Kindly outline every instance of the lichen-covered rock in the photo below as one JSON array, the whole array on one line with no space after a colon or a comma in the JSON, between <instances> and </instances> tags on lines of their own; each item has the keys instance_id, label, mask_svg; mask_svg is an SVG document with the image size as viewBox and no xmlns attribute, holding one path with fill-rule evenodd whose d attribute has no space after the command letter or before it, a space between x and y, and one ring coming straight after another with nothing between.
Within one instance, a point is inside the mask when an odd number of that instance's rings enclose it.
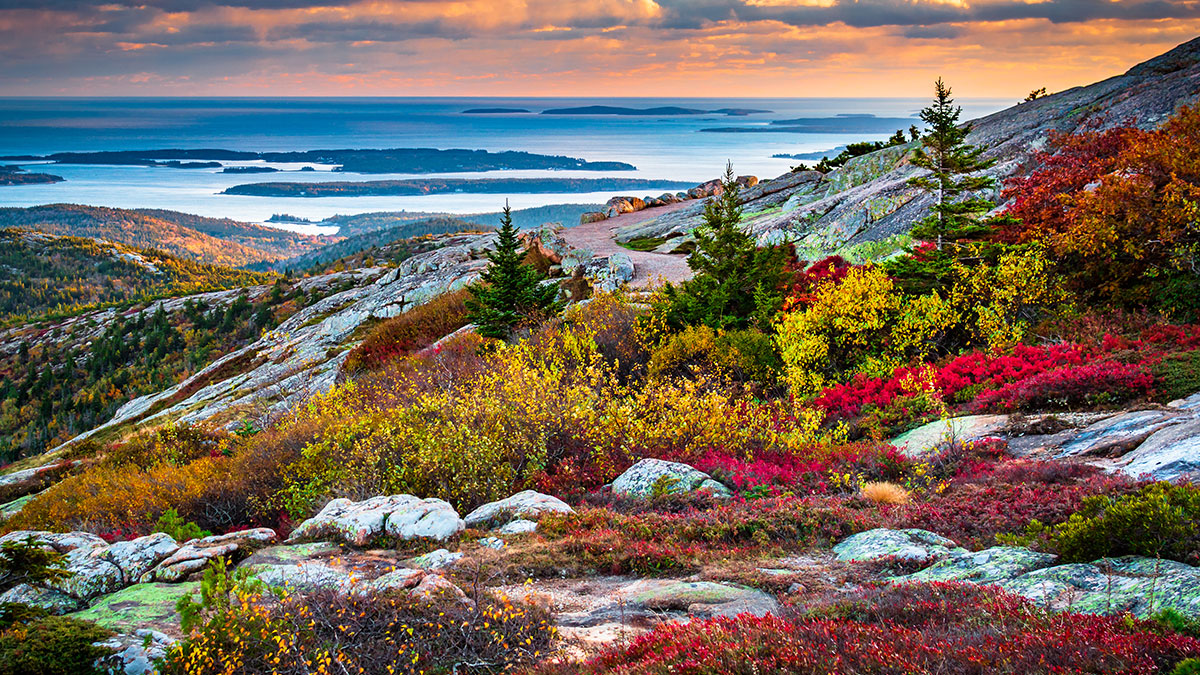
<instances>
[{"instance_id":1,"label":"lichen-covered rock","mask_svg":"<svg viewBox=\"0 0 1200 675\"><path fill-rule=\"evenodd\" d=\"M308 560L294 564L256 565L247 568L260 580L270 585L305 592L329 589L347 591L354 587L358 580L350 574L318 560Z\"/></svg>"},{"instance_id":2,"label":"lichen-covered rock","mask_svg":"<svg viewBox=\"0 0 1200 675\"><path fill-rule=\"evenodd\" d=\"M112 562L120 569L127 584L134 583L161 562L178 551L179 545L171 536L164 533L156 533L129 541L117 542L107 547L103 554L104 558Z\"/></svg>"},{"instance_id":3,"label":"lichen-covered rock","mask_svg":"<svg viewBox=\"0 0 1200 675\"><path fill-rule=\"evenodd\" d=\"M380 536L389 535L405 540L424 539L443 541L456 535L465 528L465 524L449 503L439 499L423 499L409 495L376 496L358 503L344 498L331 500L315 517L305 521L293 532L288 541L296 541L318 537L331 538L361 547Z\"/></svg>"},{"instance_id":4,"label":"lichen-covered rock","mask_svg":"<svg viewBox=\"0 0 1200 675\"><path fill-rule=\"evenodd\" d=\"M96 645L112 650L112 654L99 660L95 667L113 675L153 675L159 671L155 664L166 656L176 640L162 632L143 628L131 634L118 635Z\"/></svg>"},{"instance_id":5,"label":"lichen-covered rock","mask_svg":"<svg viewBox=\"0 0 1200 675\"><path fill-rule=\"evenodd\" d=\"M535 532L538 527L538 523L534 521L522 519L515 519L504 525L496 530L497 534L506 535L525 534Z\"/></svg>"},{"instance_id":6,"label":"lichen-covered rock","mask_svg":"<svg viewBox=\"0 0 1200 675\"><path fill-rule=\"evenodd\" d=\"M257 550L238 564L238 568L249 568L258 565L269 565L296 564L306 560L332 557L342 553L342 547L332 542L310 542L306 543L273 546Z\"/></svg>"},{"instance_id":7,"label":"lichen-covered rock","mask_svg":"<svg viewBox=\"0 0 1200 675\"><path fill-rule=\"evenodd\" d=\"M95 622L101 626L122 633L128 633L144 628L151 628L172 635L180 636L179 617L175 607L181 597L198 593L200 586L199 582L182 583L155 583L135 584L111 594L99 597L87 609L74 613L74 617Z\"/></svg>"},{"instance_id":8,"label":"lichen-covered rock","mask_svg":"<svg viewBox=\"0 0 1200 675\"><path fill-rule=\"evenodd\" d=\"M435 574L428 574L422 578L418 584L409 591L410 596L431 599L454 599L467 604L471 603L465 593L456 585L441 575Z\"/></svg>"},{"instance_id":9,"label":"lichen-covered rock","mask_svg":"<svg viewBox=\"0 0 1200 675\"><path fill-rule=\"evenodd\" d=\"M44 546L48 546L60 553L67 553L78 548L91 548L104 547L109 544L99 536L86 532L57 533L42 531L28 531L22 530L11 532L0 537L0 545L13 541L23 541L31 537Z\"/></svg>"},{"instance_id":10,"label":"lichen-covered rock","mask_svg":"<svg viewBox=\"0 0 1200 675\"><path fill-rule=\"evenodd\" d=\"M157 581L173 582L182 580L202 570L215 558L243 558L249 555L254 549L274 542L277 538L275 531L269 528L256 528L190 540L151 570L141 576L142 582Z\"/></svg>"},{"instance_id":11,"label":"lichen-covered rock","mask_svg":"<svg viewBox=\"0 0 1200 675\"><path fill-rule=\"evenodd\" d=\"M965 552L956 554L952 551L948 556L919 572L896 579L917 582L969 582L984 585L994 584L1052 565L1057 557L1051 554L1043 553L1020 547L999 546L972 553Z\"/></svg>"},{"instance_id":12,"label":"lichen-covered rock","mask_svg":"<svg viewBox=\"0 0 1200 675\"><path fill-rule=\"evenodd\" d=\"M861 562L885 559L893 559L921 563L945 559L954 553L966 553L965 549L958 548L956 542L931 532L920 529L897 529L877 528L852 535L835 546L833 551L839 561Z\"/></svg>"},{"instance_id":13,"label":"lichen-covered rock","mask_svg":"<svg viewBox=\"0 0 1200 675\"><path fill-rule=\"evenodd\" d=\"M709 491L715 496L724 498L732 496L728 488L713 479L707 474L685 464L650 458L646 458L637 462L614 480L612 484L612 490L614 494L630 497L649 497L657 492L661 494L687 493L703 490Z\"/></svg>"},{"instance_id":14,"label":"lichen-covered rock","mask_svg":"<svg viewBox=\"0 0 1200 675\"><path fill-rule=\"evenodd\" d=\"M545 513L574 513L574 509L558 498L531 490L525 490L504 499L482 505L465 516L464 521L468 527L481 528L502 526L518 518L535 520Z\"/></svg>"},{"instance_id":15,"label":"lichen-covered rock","mask_svg":"<svg viewBox=\"0 0 1200 675\"><path fill-rule=\"evenodd\" d=\"M686 611L691 615L713 616L726 614L728 610L739 607L757 616L763 616L778 610L778 605L773 597L761 591L742 586L706 581L688 581L647 579L635 582L621 591L618 598L626 604L653 611Z\"/></svg>"},{"instance_id":16,"label":"lichen-covered rock","mask_svg":"<svg viewBox=\"0 0 1200 675\"><path fill-rule=\"evenodd\" d=\"M919 457L951 441L970 442L1001 434L1006 426L1009 419L1004 415L969 415L929 423L894 438L890 442L899 452L907 457Z\"/></svg>"},{"instance_id":17,"label":"lichen-covered rock","mask_svg":"<svg viewBox=\"0 0 1200 675\"><path fill-rule=\"evenodd\" d=\"M427 574L423 569L401 568L387 573L373 580L365 582L358 587L359 592L376 594L399 590L406 590L416 587Z\"/></svg>"},{"instance_id":18,"label":"lichen-covered rock","mask_svg":"<svg viewBox=\"0 0 1200 675\"><path fill-rule=\"evenodd\" d=\"M76 611L82 608L86 603L79 599L57 590L35 587L28 584L19 584L0 595L0 603L19 603L44 609L53 614L63 614Z\"/></svg>"},{"instance_id":19,"label":"lichen-covered rock","mask_svg":"<svg viewBox=\"0 0 1200 675\"><path fill-rule=\"evenodd\" d=\"M583 275L589 282L594 290L602 292L612 292L631 281L635 275L635 268L631 258L625 253L617 252L605 257L592 258L583 263Z\"/></svg>"},{"instance_id":20,"label":"lichen-covered rock","mask_svg":"<svg viewBox=\"0 0 1200 675\"><path fill-rule=\"evenodd\" d=\"M422 555L407 561L409 567L426 570L434 570L447 568L452 566L465 556L462 552L451 552L443 548Z\"/></svg>"},{"instance_id":21,"label":"lichen-covered rock","mask_svg":"<svg viewBox=\"0 0 1200 675\"><path fill-rule=\"evenodd\" d=\"M1168 607L1190 617L1200 617L1200 570L1178 562L1134 557L1099 560L1093 564L1068 564L1042 569L999 583L1002 588L1054 609L1093 614L1120 614L1128 612L1136 616L1144 617Z\"/></svg>"}]
</instances>

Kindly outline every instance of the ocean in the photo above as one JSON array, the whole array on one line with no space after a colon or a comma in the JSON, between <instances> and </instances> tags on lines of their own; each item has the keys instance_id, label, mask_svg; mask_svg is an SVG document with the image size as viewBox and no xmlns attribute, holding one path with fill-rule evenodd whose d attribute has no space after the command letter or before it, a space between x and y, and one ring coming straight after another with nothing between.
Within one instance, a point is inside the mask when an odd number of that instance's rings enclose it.
<instances>
[{"instance_id":1,"label":"ocean","mask_svg":"<svg viewBox=\"0 0 1200 675\"><path fill-rule=\"evenodd\" d=\"M710 99L426 98L54 98L0 99L0 156L167 148L272 151L357 148L412 148L512 150L634 164L634 172L550 171L499 171L447 174L382 174L330 173L332 166L313 165L316 171L300 172L301 165L274 165L281 172L265 174L224 174L218 169L53 164L45 167L31 161L7 162L65 178L61 183L0 187L0 206L30 206L51 203L74 203L125 208L159 208L260 223L278 212L316 221L335 215L400 210L457 213L495 212L506 198L515 209L557 203L600 203L617 193L525 194L501 195L464 192L408 197L268 197L221 195L223 189L248 182L350 181L440 177L630 177L702 182L719 176L728 160L737 173L769 178L782 174L799 161L772 155L822 152L856 141L885 139L896 129L919 123L916 114L927 100L870 98ZM702 110L757 109L771 112L733 116L711 113L695 115L540 115L541 110L598 105L641 109L671 106ZM966 120L1003 109L1013 100L960 100ZM801 130L775 131L771 122L805 119ZM467 110L484 108L525 109L529 113L465 114ZM225 166L263 164L257 161L234 161ZM889 120L862 123L868 115Z\"/></svg>"}]
</instances>

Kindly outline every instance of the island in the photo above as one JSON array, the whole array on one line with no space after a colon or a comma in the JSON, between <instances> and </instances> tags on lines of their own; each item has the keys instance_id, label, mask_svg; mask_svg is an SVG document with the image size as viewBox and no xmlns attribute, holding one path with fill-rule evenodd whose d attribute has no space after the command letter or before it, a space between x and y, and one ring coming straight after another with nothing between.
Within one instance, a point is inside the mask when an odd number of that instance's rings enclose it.
<instances>
[{"instance_id":1,"label":"island","mask_svg":"<svg viewBox=\"0 0 1200 675\"><path fill-rule=\"evenodd\" d=\"M772 157L779 159L806 160L818 160L828 157L835 157L846 149L845 144L828 150L804 153L796 153L792 154L782 153L773 154Z\"/></svg>"},{"instance_id":2,"label":"island","mask_svg":"<svg viewBox=\"0 0 1200 675\"><path fill-rule=\"evenodd\" d=\"M712 110L697 109L672 106L667 106L642 109L600 105L549 109L542 111L543 115L608 115L631 116L676 116L718 114L729 116L741 116L762 113L770 113L770 110L727 108Z\"/></svg>"},{"instance_id":3,"label":"island","mask_svg":"<svg viewBox=\"0 0 1200 675\"><path fill-rule=\"evenodd\" d=\"M220 173L233 174L251 174L272 173L280 171L278 168L265 166L233 166L224 168Z\"/></svg>"},{"instance_id":4,"label":"island","mask_svg":"<svg viewBox=\"0 0 1200 675\"><path fill-rule=\"evenodd\" d=\"M857 134L892 133L898 130L907 130L912 124L921 122L912 118L894 118L876 117L872 115L839 115L835 117L823 118L800 118L784 120L773 120L767 125L731 127L703 128L701 132L738 133L853 133Z\"/></svg>"},{"instance_id":5,"label":"island","mask_svg":"<svg viewBox=\"0 0 1200 675\"><path fill-rule=\"evenodd\" d=\"M462 114L524 114L531 113L531 110L520 108L511 108L495 107L493 108L476 108L463 111Z\"/></svg>"},{"instance_id":6,"label":"island","mask_svg":"<svg viewBox=\"0 0 1200 675\"><path fill-rule=\"evenodd\" d=\"M0 165L0 186L7 186L56 183L64 181L63 177L51 174L43 173L30 173L21 167L12 165Z\"/></svg>"},{"instance_id":7,"label":"island","mask_svg":"<svg viewBox=\"0 0 1200 675\"><path fill-rule=\"evenodd\" d=\"M339 149L279 152L258 152L211 149L172 149L58 153L42 156L0 157L0 161L48 161L60 164L160 166L182 165L181 160L217 162L224 161L261 161L275 163L310 163L335 165L335 171L362 173L416 173L479 172L499 170L573 170L596 171L633 171L637 168L628 163L612 161L593 161L558 155L543 155L520 151L491 152L484 150L416 148L395 148L391 149Z\"/></svg>"},{"instance_id":8,"label":"island","mask_svg":"<svg viewBox=\"0 0 1200 675\"><path fill-rule=\"evenodd\" d=\"M482 194L531 194L627 191L664 191L685 189L693 186L692 183L668 180L609 178L503 178L499 179L419 179L354 182L347 181L314 183L270 182L243 184L227 188L222 194L250 196L293 197L414 196L459 192Z\"/></svg>"}]
</instances>

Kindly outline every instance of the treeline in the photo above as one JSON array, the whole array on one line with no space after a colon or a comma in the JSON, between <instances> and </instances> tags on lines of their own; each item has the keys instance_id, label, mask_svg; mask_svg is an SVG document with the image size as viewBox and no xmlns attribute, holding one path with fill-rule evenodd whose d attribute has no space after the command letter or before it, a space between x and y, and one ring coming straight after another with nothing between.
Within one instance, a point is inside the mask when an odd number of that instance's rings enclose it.
<instances>
[{"instance_id":1,"label":"treeline","mask_svg":"<svg viewBox=\"0 0 1200 675\"><path fill-rule=\"evenodd\" d=\"M13 227L37 230L59 235L95 238L140 248L159 250L178 257L211 264L239 267L256 262L287 257L318 247L327 242L322 238L226 219L218 219L160 210L133 210L65 204L55 204L26 208L0 208L0 228Z\"/></svg>"},{"instance_id":2,"label":"treeline","mask_svg":"<svg viewBox=\"0 0 1200 675\"><path fill-rule=\"evenodd\" d=\"M272 275L199 263L151 250L141 250L79 237L62 237L12 228L0 230L0 322L12 322L24 317L71 314L104 305L138 302L161 296L181 295L270 283Z\"/></svg>"}]
</instances>

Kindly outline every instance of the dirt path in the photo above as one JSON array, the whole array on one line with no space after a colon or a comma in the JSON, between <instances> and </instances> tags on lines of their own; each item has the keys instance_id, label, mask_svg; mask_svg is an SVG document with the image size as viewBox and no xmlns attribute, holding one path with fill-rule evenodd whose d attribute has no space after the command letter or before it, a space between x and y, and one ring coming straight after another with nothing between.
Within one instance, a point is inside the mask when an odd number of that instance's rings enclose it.
<instances>
[{"instance_id":1,"label":"dirt path","mask_svg":"<svg viewBox=\"0 0 1200 675\"><path fill-rule=\"evenodd\" d=\"M658 284L660 279L676 283L690 277L692 272L686 263L686 254L662 254L635 251L623 247L615 242L613 231L617 228L642 222L666 213L681 209L691 203L687 201L648 209L589 224L583 224L565 229L562 234L568 243L575 248L591 250L596 256L605 256L618 252L627 254L634 264L635 274L629 286L633 288L649 288Z\"/></svg>"}]
</instances>

